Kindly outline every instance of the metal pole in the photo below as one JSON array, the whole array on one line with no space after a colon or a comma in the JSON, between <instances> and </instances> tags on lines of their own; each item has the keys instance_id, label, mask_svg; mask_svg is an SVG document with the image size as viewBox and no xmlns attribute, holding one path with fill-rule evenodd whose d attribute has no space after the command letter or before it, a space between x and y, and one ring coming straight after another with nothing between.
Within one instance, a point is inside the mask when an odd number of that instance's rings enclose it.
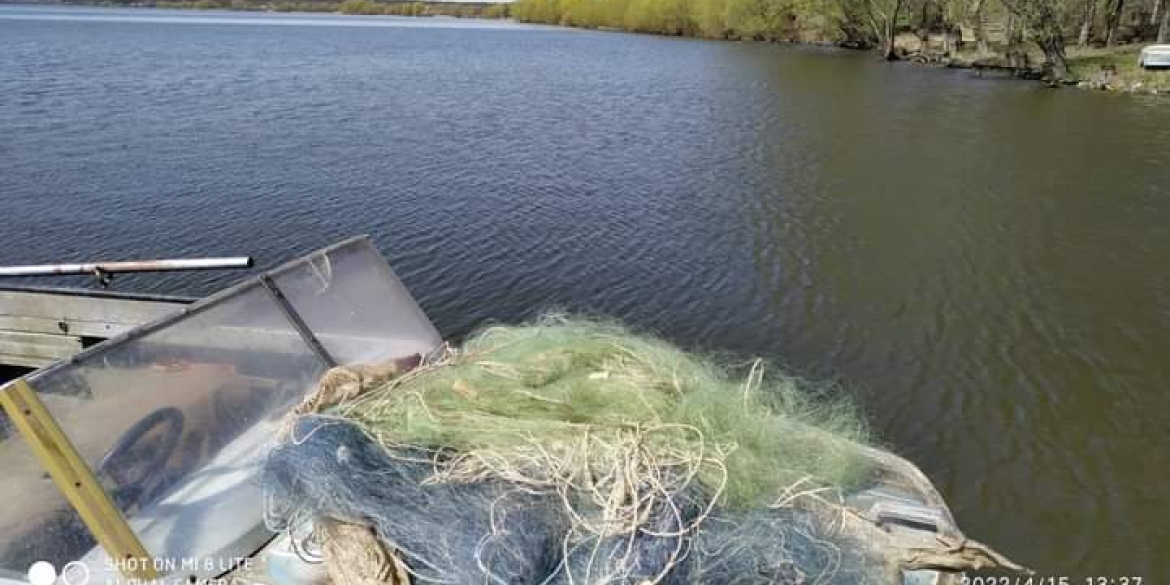
<instances>
[{"instance_id":1,"label":"metal pole","mask_svg":"<svg viewBox=\"0 0 1170 585\"><path fill-rule=\"evenodd\" d=\"M140 261L58 264L0 267L0 277L44 276L57 275L82 275L150 272L250 268L253 264L252 257L227 257L225 258L175 259Z\"/></svg>"},{"instance_id":2,"label":"metal pole","mask_svg":"<svg viewBox=\"0 0 1170 585\"><path fill-rule=\"evenodd\" d=\"M260 283L305 343L316 356L325 363L328 368L333 368L339 365L331 353L327 350L291 304L269 274L260 275Z\"/></svg>"}]
</instances>

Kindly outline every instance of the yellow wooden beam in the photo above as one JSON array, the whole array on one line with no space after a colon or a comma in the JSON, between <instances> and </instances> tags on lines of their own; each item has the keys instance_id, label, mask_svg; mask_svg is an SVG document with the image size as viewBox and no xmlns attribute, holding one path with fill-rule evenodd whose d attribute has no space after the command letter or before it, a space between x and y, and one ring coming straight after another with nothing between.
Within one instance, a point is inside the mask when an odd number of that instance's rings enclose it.
<instances>
[{"instance_id":1,"label":"yellow wooden beam","mask_svg":"<svg viewBox=\"0 0 1170 585\"><path fill-rule=\"evenodd\" d=\"M129 526L124 517L32 388L21 378L0 389L0 404L62 493L77 512L94 537L127 578L146 581L158 578L152 558Z\"/></svg>"}]
</instances>

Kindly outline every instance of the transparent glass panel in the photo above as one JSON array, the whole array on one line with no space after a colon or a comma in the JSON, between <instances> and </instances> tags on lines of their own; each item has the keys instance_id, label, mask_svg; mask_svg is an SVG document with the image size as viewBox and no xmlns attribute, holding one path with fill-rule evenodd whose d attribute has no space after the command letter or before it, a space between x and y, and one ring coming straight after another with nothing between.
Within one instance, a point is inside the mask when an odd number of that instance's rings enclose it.
<instances>
[{"instance_id":1,"label":"transparent glass panel","mask_svg":"<svg viewBox=\"0 0 1170 585\"><path fill-rule=\"evenodd\" d=\"M100 345L72 361L30 376L31 384L122 511L149 552L161 560L162 571L208 578L228 570L232 559L251 553L270 537L262 523L263 498L256 478L259 464L276 439L282 416L314 386L326 368L307 346L266 290L256 284L197 305L192 311L173 320ZM81 552L80 558L97 574L113 568L99 548Z\"/></svg>"},{"instance_id":2,"label":"transparent glass panel","mask_svg":"<svg viewBox=\"0 0 1170 585\"><path fill-rule=\"evenodd\" d=\"M440 345L441 337L407 290L388 266L378 251L365 239L316 254L274 276L274 282L329 353L341 364L370 363L417 354L425 355Z\"/></svg>"},{"instance_id":3,"label":"transparent glass panel","mask_svg":"<svg viewBox=\"0 0 1170 585\"><path fill-rule=\"evenodd\" d=\"M185 312L98 345L76 357L31 375L28 380L103 485L169 581L215 577L227 571L235 560L253 553L271 537L263 525L264 502L257 472L269 448L278 440L283 416L314 389L326 366L299 334L277 299L256 280L201 302ZM273 280L290 306L339 363L372 362L430 352L441 344L440 336L368 239L355 239L285 266L273 273ZM32 561L46 560L58 567L79 560L91 574L90 583L118 583L118 565L107 558L6 419L0 417L0 579L22 579Z\"/></svg>"},{"instance_id":4,"label":"transparent glass panel","mask_svg":"<svg viewBox=\"0 0 1170 585\"><path fill-rule=\"evenodd\" d=\"M0 508L0 583L5 579L25 581L28 569L36 561L49 561L58 567L84 554L93 547L95 542L77 515L57 489L28 446L19 435L4 412L0 408L0 494L3 498Z\"/></svg>"}]
</instances>

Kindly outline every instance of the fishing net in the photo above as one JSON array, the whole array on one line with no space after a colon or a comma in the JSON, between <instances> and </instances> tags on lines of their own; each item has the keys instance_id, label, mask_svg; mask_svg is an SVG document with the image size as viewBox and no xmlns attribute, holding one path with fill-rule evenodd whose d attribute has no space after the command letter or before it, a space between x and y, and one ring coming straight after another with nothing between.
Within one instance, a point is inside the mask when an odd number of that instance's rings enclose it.
<instances>
[{"instance_id":1,"label":"fishing net","mask_svg":"<svg viewBox=\"0 0 1170 585\"><path fill-rule=\"evenodd\" d=\"M523 326L487 328L432 364L406 363L335 370L325 377L320 391L295 411L282 443L268 459L264 477L271 528L284 531L312 520L326 541L339 542L337 526L358 527L351 547L371 549L372 569L363 577L341 577L350 582L540 585L551 584L722 585L892 583L899 569L915 565L880 529L845 506L845 496L871 483L882 472L864 446L865 430L854 410L821 389L774 372L758 359L738 368L721 366L611 323L551 316Z\"/></svg>"}]
</instances>

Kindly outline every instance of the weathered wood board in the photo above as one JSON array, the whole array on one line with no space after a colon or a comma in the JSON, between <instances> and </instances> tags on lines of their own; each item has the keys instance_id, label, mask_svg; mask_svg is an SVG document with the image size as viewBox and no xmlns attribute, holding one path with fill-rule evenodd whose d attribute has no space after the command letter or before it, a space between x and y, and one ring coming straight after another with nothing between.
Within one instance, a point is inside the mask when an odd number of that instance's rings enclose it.
<instances>
[{"instance_id":1,"label":"weathered wood board","mask_svg":"<svg viewBox=\"0 0 1170 585\"><path fill-rule=\"evenodd\" d=\"M78 336L62 335L50 335L39 333L17 332L0 330L0 364L32 368L38 368L78 353L83 347L82 341Z\"/></svg>"},{"instance_id":2,"label":"weathered wood board","mask_svg":"<svg viewBox=\"0 0 1170 585\"><path fill-rule=\"evenodd\" d=\"M191 301L181 298L58 289L13 288L0 290L0 365L40 368L74 354L82 349L84 337L105 339L158 319L181 309Z\"/></svg>"}]
</instances>

